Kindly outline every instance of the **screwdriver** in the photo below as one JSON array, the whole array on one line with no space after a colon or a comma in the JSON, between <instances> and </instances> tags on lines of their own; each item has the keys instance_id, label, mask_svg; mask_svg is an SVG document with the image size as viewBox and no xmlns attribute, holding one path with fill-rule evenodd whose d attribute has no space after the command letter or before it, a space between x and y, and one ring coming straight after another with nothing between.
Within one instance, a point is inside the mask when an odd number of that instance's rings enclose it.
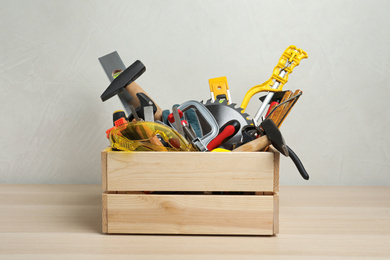
<instances>
[{"instance_id":1,"label":"screwdriver","mask_svg":"<svg viewBox=\"0 0 390 260\"><path fill-rule=\"evenodd\" d=\"M210 141L206 148L210 151L221 145L224 141L225 142L232 137L239 131L241 126L239 122L236 120L230 120L220 128L219 133L212 141Z\"/></svg>"}]
</instances>

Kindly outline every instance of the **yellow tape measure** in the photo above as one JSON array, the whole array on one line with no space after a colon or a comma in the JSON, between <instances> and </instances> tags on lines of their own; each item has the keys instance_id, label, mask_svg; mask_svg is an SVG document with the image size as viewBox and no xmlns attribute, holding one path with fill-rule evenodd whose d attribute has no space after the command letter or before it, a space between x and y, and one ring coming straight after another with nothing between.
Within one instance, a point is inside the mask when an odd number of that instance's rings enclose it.
<instances>
[{"instance_id":1,"label":"yellow tape measure","mask_svg":"<svg viewBox=\"0 0 390 260\"><path fill-rule=\"evenodd\" d=\"M231 98L229 89L227 81L227 79L224 75L224 77L221 77L209 79L211 99L213 103L216 99L225 99L229 102L227 103L231 103Z\"/></svg>"}]
</instances>

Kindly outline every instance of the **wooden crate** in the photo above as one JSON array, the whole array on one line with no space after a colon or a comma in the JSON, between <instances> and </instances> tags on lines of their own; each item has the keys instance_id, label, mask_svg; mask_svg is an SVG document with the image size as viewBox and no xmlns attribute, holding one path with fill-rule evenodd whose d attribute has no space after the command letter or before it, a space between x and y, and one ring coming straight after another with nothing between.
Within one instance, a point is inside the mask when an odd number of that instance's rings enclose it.
<instances>
[{"instance_id":1,"label":"wooden crate","mask_svg":"<svg viewBox=\"0 0 390 260\"><path fill-rule=\"evenodd\" d=\"M278 233L279 185L279 153L273 150L269 152L239 152L235 153L185 152L131 152L113 151L108 148L102 151L102 187L103 191L102 200L102 227L104 233L153 234L214 234L237 235L272 235ZM154 191L158 194L148 194L143 191ZM224 195L210 194L211 191Z\"/></svg>"}]
</instances>

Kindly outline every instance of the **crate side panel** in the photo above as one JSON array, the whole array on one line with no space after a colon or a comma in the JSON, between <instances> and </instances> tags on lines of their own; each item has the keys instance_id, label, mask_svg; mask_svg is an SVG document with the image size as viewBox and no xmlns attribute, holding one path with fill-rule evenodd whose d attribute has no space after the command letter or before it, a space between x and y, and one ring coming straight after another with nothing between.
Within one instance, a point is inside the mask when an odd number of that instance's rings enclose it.
<instances>
[{"instance_id":1,"label":"crate side panel","mask_svg":"<svg viewBox=\"0 0 390 260\"><path fill-rule=\"evenodd\" d=\"M274 191L274 153L269 152L259 153L209 153L193 152L191 153L179 152L107 152L107 190L112 191Z\"/></svg>"},{"instance_id":2,"label":"crate side panel","mask_svg":"<svg viewBox=\"0 0 390 260\"><path fill-rule=\"evenodd\" d=\"M198 195L137 195L107 194L108 233L129 233L152 234L196 234L269 235L274 234L273 200L273 196L246 196L222 195L218 196Z\"/></svg>"},{"instance_id":3,"label":"crate side panel","mask_svg":"<svg viewBox=\"0 0 390 260\"><path fill-rule=\"evenodd\" d=\"M105 191L107 190L107 152L111 149L109 148L105 148L101 153L101 161L102 179L102 190Z\"/></svg>"},{"instance_id":4,"label":"crate side panel","mask_svg":"<svg viewBox=\"0 0 390 260\"><path fill-rule=\"evenodd\" d=\"M273 195L274 203L274 210L273 208L274 214L274 234L278 234L279 232L279 194L277 193Z\"/></svg>"},{"instance_id":5,"label":"crate side panel","mask_svg":"<svg viewBox=\"0 0 390 260\"><path fill-rule=\"evenodd\" d=\"M279 178L280 160L280 154L277 150L274 154L274 192L277 193L279 192Z\"/></svg>"},{"instance_id":6,"label":"crate side panel","mask_svg":"<svg viewBox=\"0 0 390 260\"><path fill-rule=\"evenodd\" d=\"M107 210L107 194L103 193L102 196L102 231L103 233L107 233L108 231L108 227Z\"/></svg>"},{"instance_id":7,"label":"crate side panel","mask_svg":"<svg viewBox=\"0 0 390 260\"><path fill-rule=\"evenodd\" d=\"M274 187L273 192L278 193L279 191L279 178L280 160L280 152L272 145L269 146L269 151L274 153L274 174L273 172L274 178Z\"/></svg>"}]
</instances>

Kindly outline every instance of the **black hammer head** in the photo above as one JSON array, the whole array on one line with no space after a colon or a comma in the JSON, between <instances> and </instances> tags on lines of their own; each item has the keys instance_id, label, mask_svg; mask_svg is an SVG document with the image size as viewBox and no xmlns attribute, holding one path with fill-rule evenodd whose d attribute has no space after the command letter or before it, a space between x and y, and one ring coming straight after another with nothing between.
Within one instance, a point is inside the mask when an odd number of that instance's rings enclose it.
<instances>
[{"instance_id":1,"label":"black hammer head","mask_svg":"<svg viewBox=\"0 0 390 260\"><path fill-rule=\"evenodd\" d=\"M271 142L271 143L279 152L285 156L289 156L288 149L283 137L280 131L273 121L270 119L265 119L260 125L263 129L268 138Z\"/></svg>"},{"instance_id":2,"label":"black hammer head","mask_svg":"<svg viewBox=\"0 0 390 260\"><path fill-rule=\"evenodd\" d=\"M137 60L112 81L111 83L101 96L102 101L106 101L107 100L113 96L121 92L123 89L134 81L145 72L146 69L144 65L141 61Z\"/></svg>"}]
</instances>

